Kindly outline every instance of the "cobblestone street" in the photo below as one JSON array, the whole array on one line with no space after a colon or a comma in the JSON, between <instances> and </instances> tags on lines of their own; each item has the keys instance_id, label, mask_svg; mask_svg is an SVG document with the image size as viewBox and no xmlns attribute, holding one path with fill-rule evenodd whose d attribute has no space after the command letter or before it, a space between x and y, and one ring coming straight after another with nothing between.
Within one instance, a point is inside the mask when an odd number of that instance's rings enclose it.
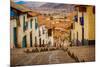
<instances>
[{"instance_id":1,"label":"cobblestone street","mask_svg":"<svg viewBox=\"0 0 100 67\"><path fill-rule=\"evenodd\" d=\"M26 55L27 54L21 54L17 55L19 54L15 55L14 54L10 56L14 56L10 58L12 58L12 62L10 62L14 65L32 65L45 64L52 64L65 63L75 62L75 60L70 57L67 53L68 52L64 52L63 50L56 50L52 51L43 52L35 53L30 53ZM19 56L19 57L18 58L18 56Z\"/></svg>"},{"instance_id":2,"label":"cobblestone street","mask_svg":"<svg viewBox=\"0 0 100 67\"><path fill-rule=\"evenodd\" d=\"M76 47L72 46L74 47L68 47L68 49L66 50L62 50L60 49L47 51L37 52L28 53L24 52L24 49L15 49L11 50L11 65L15 65L14 66L16 65L18 66L29 65L34 65L49 64L54 64L67 63L82 62L86 62L84 61L88 62L91 61L95 61L95 47L93 46L84 46Z\"/></svg>"}]
</instances>

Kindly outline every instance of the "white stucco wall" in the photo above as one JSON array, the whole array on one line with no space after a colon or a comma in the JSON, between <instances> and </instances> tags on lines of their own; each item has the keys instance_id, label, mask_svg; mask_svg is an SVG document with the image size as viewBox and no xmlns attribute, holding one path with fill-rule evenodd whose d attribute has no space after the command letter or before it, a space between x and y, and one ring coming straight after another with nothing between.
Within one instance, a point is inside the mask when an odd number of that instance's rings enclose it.
<instances>
[{"instance_id":1,"label":"white stucco wall","mask_svg":"<svg viewBox=\"0 0 100 67\"><path fill-rule=\"evenodd\" d=\"M14 48L15 44L14 46L14 40L13 42L14 38L13 40L14 36L13 38L14 35L13 28L18 26L16 24L16 19L14 19L10 21L10 48Z\"/></svg>"},{"instance_id":2,"label":"white stucco wall","mask_svg":"<svg viewBox=\"0 0 100 67\"><path fill-rule=\"evenodd\" d=\"M37 43L39 46L39 29L37 29L39 28L35 29L35 19L38 20L37 17L33 17L32 30L33 31L32 34L33 41L32 42L34 47L35 45L35 36L37 39ZM38 21L37 20L37 22L38 22Z\"/></svg>"},{"instance_id":3,"label":"white stucco wall","mask_svg":"<svg viewBox=\"0 0 100 67\"><path fill-rule=\"evenodd\" d=\"M48 44L48 37L47 33L48 35L47 30L45 26L46 25L43 25L39 27L40 33L41 36L38 38L41 38L41 44L43 44L43 40L44 40L44 44ZM43 35L43 30L45 30L44 33Z\"/></svg>"}]
</instances>

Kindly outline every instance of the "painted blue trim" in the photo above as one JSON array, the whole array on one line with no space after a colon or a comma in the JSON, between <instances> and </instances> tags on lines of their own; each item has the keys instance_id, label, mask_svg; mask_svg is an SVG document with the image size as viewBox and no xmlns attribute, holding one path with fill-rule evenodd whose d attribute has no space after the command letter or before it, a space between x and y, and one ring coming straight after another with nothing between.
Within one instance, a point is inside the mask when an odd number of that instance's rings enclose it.
<instances>
[{"instance_id":1,"label":"painted blue trim","mask_svg":"<svg viewBox=\"0 0 100 67\"><path fill-rule=\"evenodd\" d=\"M84 17L82 17L84 16L80 17L80 24L83 25L84 25Z\"/></svg>"}]
</instances>

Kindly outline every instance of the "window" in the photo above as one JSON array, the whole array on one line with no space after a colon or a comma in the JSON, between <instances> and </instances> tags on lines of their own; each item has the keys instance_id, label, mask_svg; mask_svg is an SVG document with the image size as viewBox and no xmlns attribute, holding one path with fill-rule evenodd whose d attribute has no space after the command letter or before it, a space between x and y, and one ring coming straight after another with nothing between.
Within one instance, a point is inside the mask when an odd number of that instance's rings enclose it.
<instances>
[{"instance_id":1,"label":"window","mask_svg":"<svg viewBox=\"0 0 100 67\"><path fill-rule=\"evenodd\" d=\"M80 17L80 24L83 25L84 25L84 17L82 17L84 16Z\"/></svg>"},{"instance_id":2,"label":"window","mask_svg":"<svg viewBox=\"0 0 100 67\"><path fill-rule=\"evenodd\" d=\"M37 19L35 19L35 29L39 28L38 27Z\"/></svg>"},{"instance_id":3,"label":"window","mask_svg":"<svg viewBox=\"0 0 100 67\"><path fill-rule=\"evenodd\" d=\"M25 17L24 15L23 17L23 31L27 30L26 29Z\"/></svg>"},{"instance_id":4,"label":"window","mask_svg":"<svg viewBox=\"0 0 100 67\"><path fill-rule=\"evenodd\" d=\"M26 22L26 29L28 29L28 22Z\"/></svg>"},{"instance_id":5,"label":"window","mask_svg":"<svg viewBox=\"0 0 100 67\"><path fill-rule=\"evenodd\" d=\"M31 18L30 23L30 27L32 30L32 22L33 20Z\"/></svg>"},{"instance_id":6,"label":"window","mask_svg":"<svg viewBox=\"0 0 100 67\"><path fill-rule=\"evenodd\" d=\"M48 36L52 36L52 29L48 29Z\"/></svg>"},{"instance_id":7,"label":"window","mask_svg":"<svg viewBox=\"0 0 100 67\"><path fill-rule=\"evenodd\" d=\"M74 21L77 22L78 22L78 15L74 16Z\"/></svg>"},{"instance_id":8,"label":"window","mask_svg":"<svg viewBox=\"0 0 100 67\"><path fill-rule=\"evenodd\" d=\"M35 22L37 22L37 19L35 17Z\"/></svg>"},{"instance_id":9,"label":"window","mask_svg":"<svg viewBox=\"0 0 100 67\"><path fill-rule=\"evenodd\" d=\"M44 39L43 41L43 47L44 45Z\"/></svg>"},{"instance_id":10,"label":"window","mask_svg":"<svg viewBox=\"0 0 100 67\"><path fill-rule=\"evenodd\" d=\"M35 44L37 44L37 37L35 35Z\"/></svg>"}]
</instances>

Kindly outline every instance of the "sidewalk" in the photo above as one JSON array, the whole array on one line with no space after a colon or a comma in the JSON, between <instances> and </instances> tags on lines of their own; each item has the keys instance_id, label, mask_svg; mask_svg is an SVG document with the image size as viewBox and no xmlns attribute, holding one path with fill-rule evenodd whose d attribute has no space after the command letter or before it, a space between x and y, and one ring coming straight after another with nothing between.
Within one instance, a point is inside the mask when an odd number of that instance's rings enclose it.
<instances>
[{"instance_id":1,"label":"sidewalk","mask_svg":"<svg viewBox=\"0 0 100 67\"><path fill-rule=\"evenodd\" d=\"M68 51L72 54L73 54L77 57L79 61L84 61L88 62L91 61L95 61L95 46L80 46L76 47L78 46L74 46L72 47L68 47Z\"/></svg>"}]
</instances>

